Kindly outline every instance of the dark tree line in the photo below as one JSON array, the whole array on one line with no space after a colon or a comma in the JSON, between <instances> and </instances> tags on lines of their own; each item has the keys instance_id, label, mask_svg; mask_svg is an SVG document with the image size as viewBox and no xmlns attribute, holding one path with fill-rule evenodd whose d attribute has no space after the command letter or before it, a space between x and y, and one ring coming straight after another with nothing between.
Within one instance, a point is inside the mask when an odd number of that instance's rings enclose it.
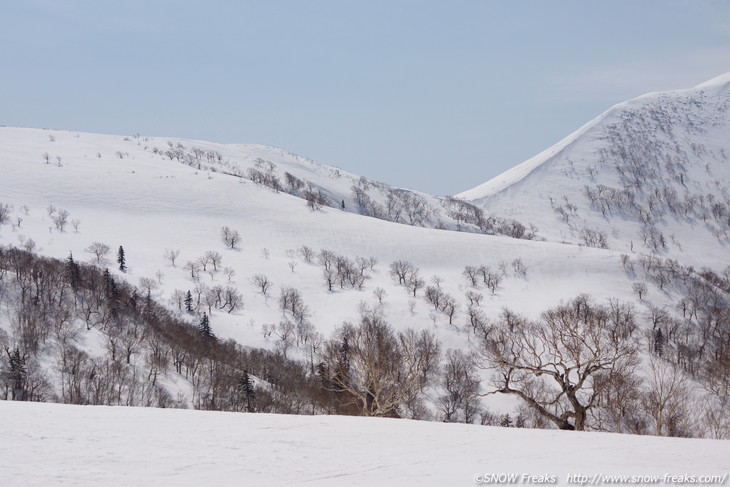
<instances>
[{"instance_id":1,"label":"dark tree line","mask_svg":"<svg viewBox=\"0 0 730 487\"><path fill-rule=\"evenodd\" d=\"M244 347L232 341L214 339L213 324L206 314L197 324L176 317L148 296L141 296L138 289L95 266L79 263L71 256L65 261L41 257L17 248L0 247L0 303L9 310L12 334L0 331L0 343L5 351L0 366L2 398L87 404L184 407L191 402L195 408L239 411L243 410L290 413L313 413L319 406L317 382L301 364L268 351ZM78 345L77 337L91 328L102 334L106 350L103 356L91 356ZM180 374L193 384L193 396L182 400L171 396L164 386L165 378L172 374ZM239 387L243 374L266 381L271 387L254 390ZM54 368L39 367L39 358L48 352L51 342L57 350Z\"/></svg>"}]
</instances>

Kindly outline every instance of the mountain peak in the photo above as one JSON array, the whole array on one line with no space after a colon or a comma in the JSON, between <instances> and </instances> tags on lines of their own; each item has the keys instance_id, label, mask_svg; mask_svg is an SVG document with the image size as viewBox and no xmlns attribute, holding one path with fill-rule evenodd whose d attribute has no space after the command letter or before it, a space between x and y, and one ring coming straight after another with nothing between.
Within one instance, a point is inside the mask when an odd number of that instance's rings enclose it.
<instances>
[{"instance_id":1,"label":"mountain peak","mask_svg":"<svg viewBox=\"0 0 730 487\"><path fill-rule=\"evenodd\" d=\"M730 171L727 163L730 151L727 134L730 129L730 72L689 89L651 93L614 106L547 150L485 183L457 195L486 211L536 223L544 231L540 234L550 240L592 245L586 238L600 233L600 246L624 252L657 252L696 266L712 266L716 263L710 255L722 253L730 241L730 222L726 216L730 207Z\"/></svg>"},{"instance_id":2,"label":"mountain peak","mask_svg":"<svg viewBox=\"0 0 730 487\"><path fill-rule=\"evenodd\" d=\"M719 92L730 92L730 72L728 72L711 79L696 86L694 88L698 90L709 91L711 90Z\"/></svg>"}]
</instances>

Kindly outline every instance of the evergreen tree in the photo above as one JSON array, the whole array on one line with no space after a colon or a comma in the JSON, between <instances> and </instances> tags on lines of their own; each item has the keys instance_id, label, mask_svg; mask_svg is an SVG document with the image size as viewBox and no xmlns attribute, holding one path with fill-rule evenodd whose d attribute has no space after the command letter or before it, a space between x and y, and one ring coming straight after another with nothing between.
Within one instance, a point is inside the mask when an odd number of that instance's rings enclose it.
<instances>
[{"instance_id":1,"label":"evergreen tree","mask_svg":"<svg viewBox=\"0 0 730 487\"><path fill-rule=\"evenodd\" d=\"M243 397L246 402L246 412L253 412L254 410L255 391L254 386L254 381L250 377L247 371L244 372L240 379L239 384L239 389Z\"/></svg>"},{"instance_id":2,"label":"evergreen tree","mask_svg":"<svg viewBox=\"0 0 730 487\"><path fill-rule=\"evenodd\" d=\"M200 320L199 327L199 331L203 337L207 340L214 340L215 336L212 331L210 324L209 319L206 313L204 313Z\"/></svg>"},{"instance_id":3,"label":"evergreen tree","mask_svg":"<svg viewBox=\"0 0 730 487\"><path fill-rule=\"evenodd\" d=\"M108 268L104 270L103 277L106 295L109 301L109 308L110 314L112 318L116 318L118 316L119 308L119 291L116 282L110 273Z\"/></svg>"},{"instance_id":4,"label":"evergreen tree","mask_svg":"<svg viewBox=\"0 0 730 487\"><path fill-rule=\"evenodd\" d=\"M118 251L117 258L117 262L119 265L119 270L124 272L127 268L126 267L125 253L123 248L120 244Z\"/></svg>"},{"instance_id":5,"label":"evergreen tree","mask_svg":"<svg viewBox=\"0 0 730 487\"><path fill-rule=\"evenodd\" d=\"M188 290L184 299L184 302L185 308L188 313L192 313L193 309L192 307L193 299L191 292Z\"/></svg>"},{"instance_id":6,"label":"evergreen tree","mask_svg":"<svg viewBox=\"0 0 730 487\"><path fill-rule=\"evenodd\" d=\"M663 333L660 329L656 329L654 339L654 353L659 356L663 356L664 347L666 340Z\"/></svg>"},{"instance_id":7,"label":"evergreen tree","mask_svg":"<svg viewBox=\"0 0 730 487\"><path fill-rule=\"evenodd\" d=\"M19 350L17 347L11 352L9 348L6 347L5 349L8 356L10 369L9 377L13 384L13 400L23 400L26 377L27 372L26 367L26 363L27 355L21 355Z\"/></svg>"},{"instance_id":8,"label":"evergreen tree","mask_svg":"<svg viewBox=\"0 0 730 487\"><path fill-rule=\"evenodd\" d=\"M76 291L78 288L81 278L79 265L75 262L73 258L72 253L70 253L66 264L66 268L67 278L69 281L73 290Z\"/></svg>"}]
</instances>

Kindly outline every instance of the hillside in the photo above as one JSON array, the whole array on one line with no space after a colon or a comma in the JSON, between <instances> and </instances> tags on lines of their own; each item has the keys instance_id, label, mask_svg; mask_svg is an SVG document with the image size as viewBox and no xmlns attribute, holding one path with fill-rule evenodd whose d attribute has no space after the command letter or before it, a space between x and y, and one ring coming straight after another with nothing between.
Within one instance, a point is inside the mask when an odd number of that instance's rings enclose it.
<instances>
[{"instance_id":1,"label":"hillside","mask_svg":"<svg viewBox=\"0 0 730 487\"><path fill-rule=\"evenodd\" d=\"M23 374L44 386L36 400L115 405L148 405L316 414L338 412L489 424L567 428L581 428L663 435L727 437L730 276L723 262L727 171L722 134L727 127L727 85L717 80L688 92L651 95L614 108L553 149L516 168L505 177L460 196L486 208L387 187L270 147L133 136L129 137L34 129L0 128L0 330L4 399L12 398ZM609 339L624 355L589 371L577 389L596 414L577 413L551 378L572 380L591 359L570 350L575 366L562 375L552 369L515 382L540 393L539 403L550 410L550 421L525 405L509 390L511 371L499 383L504 349L530 349L513 338L523 336L528 343L558 321L554 316L568 316L585 328L570 333L598 340L593 348L603 354ZM388 366L360 374L370 382L356 383L355 342L368 328L389 345L377 349ZM673 392L672 409L650 406L649 398L670 379L683 383L681 398ZM595 190L627 197L618 210L612 198L603 213L596 207L572 205ZM251 372L261 403L244 406L240 395L244 376ZM181 348L179 338L197 327L218 338L216 347L198 337ZM120 388L99 393L100 369ZM667 200L677 183L689 189ZM539 222L538 235L519 222ZM376 396L372 376L385 379ZM538 356L530 366L553 363ZM647 244L630 246L639 233ZM119 265L118 250L124 250L124 269ZM498 388L505 394L481 396ZM643 163L650 159L667 170Z\"/></svg>"},{"instance_id":2,"label":"hillside","mask_svg":"<svg viewBox=\"0 0 730 487\"><path fill-rule=\"evenodd\" d=\"M651 93L613 107L546 151L483 184L456 196L487 211L536 222L547 239L613 249L628 253L650 253L677 260L686 265L722 270L728 261L717 257L727 254L730 235L730 142L727 137L730 130L730 74L725 74L691 89L671 92Z\"/></svg>"},{"instance_id":3,"label":"hillside","mask_svg":"<svg viewBox=\"0 0 730 487\"><path fill-rule=\"evenodd\" d=\"M36 155L46 164L61 167L86 158L96 157L101 164L116 159L120 167L125 167L124 161L136 160L145 161L158 168L182 165L208 175L217 174L225 176L230 180L249 182L305 200L314 209L327 207L406 225L493 234L500 234L530 239L535 238L536 230L529 225L492 215L486 215L477 208L451 198L440 198L402 188L398 188L313 161L274 147L252 144L220 144L202 141L170 138L127 136L122 137L96 134L75 134L67 132L8 128L3 127L0 137L6 155L11 156L16 150L24 156L16 161L33 161L25 151L29 146L40 152Z\"/></svg>"},{"instance_id":4,"label":"hillside","mask_svg":"<svg viewBox=\"0 0 730 487\"><path fill-rule=\"evenodd\" d=\"M723 486L729 474L726 461L730 453L730 442L721 441L655 438L629 435L581 434L553 431L522 430L384 419L325 416L309 417L130 408L9 403L0 400L0 416L14 419L3 426L0 472L6 486L89 485L163 485L192 486L201 484L263 486L302 484L314 486L409 486L478 485L486 476L517 475L516 484L528 484L523 475L540 477L550 485L570 485L600 476L603 484L626 475L646 484L666 485L665 476L676 476L677 481L706 484Z\"/></svg>"}]
</instances>

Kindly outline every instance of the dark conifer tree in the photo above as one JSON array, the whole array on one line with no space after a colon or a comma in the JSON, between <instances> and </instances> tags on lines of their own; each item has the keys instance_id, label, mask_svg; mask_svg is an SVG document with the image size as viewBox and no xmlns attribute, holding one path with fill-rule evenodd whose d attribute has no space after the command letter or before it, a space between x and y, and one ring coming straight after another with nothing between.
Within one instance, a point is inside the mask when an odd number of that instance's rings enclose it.
<instances>
[{"instance_id":1,"label":"dark conifer tree","mask_svg":"<svg viewBox=\"0 0 730 487\"><path fill-rule=\"evenodd\" d=\"M104 270L103 277L105 287L106 295L109 301L109 307L110 315L114 318L118 317L119 307L119 290L116 282L110 273L108 268Z\"/></svg>"},{"instance_id":2,"label":"dark conifer tree","mask_svg":"<svg viewBox=\"0 0 730 487\"><path fill-rule=\"evenodd\" d=\"M666 339L661 329L657 328L655 332L654 341L654 353L659 356L663 356L664 347Z\"/></svg>"},{"instance_id":3,"label":"dark conifer tree","mask_svg":"<svg viewBox=\"0 0 730 487\"><path fill-rule=\"evenodd\" d=\"M11 352L9 348L6 347L6 352L8 356L10 368L9 377L13 383L13 400L23 400L26 377L26 363L27 355L21 355L19 350L17 347Z\"/></svg>"},{"instance_id":4,"label":"dark conifer tree","mask_svg":"<svg viewBox=\"0 0 730 487\"><path fill-rule=\"evenodd\" d=\"M212 331L210 324L209 319L206 313L204 313L200 320L199 327L199 331L203 337L207 340L214 340L215 336Z\"/></svg>"},{"instance_id":5,"label":"dark conifer tree","mask_svg":"<svg viewBox=\"0 0 730 487\"><path fill-rule=\"evenodd\" d=\"M247 371L244 372L239 382L239 388L242 395L245 401L246 407L246 412L254 412L254 404L255 396L254 381L250 377Z\"/></svg>"},{"instance_id":6,"label":"dark conifer tree","mask_svg":"<svg viewBox=\"0 0 730 487\"><path fill-rule=\"evenodd\" d=\"M188 313L192 313L193 311L192 305L193 301L192 293L188 290L184 299L184 302L185 308Z\"/></svg>"},{"instance_id":7,"label":"dark conifer tree","mask_svg":"<svg viewBox=\"0 0 730 487\"><path fill-rule=\"evenodd\" d=\"M119 270L124 272L127 268L126 269L126 264L125 253L123 248L120 244L118 251L117 258L117 262L119 265Z\"/></svg>"},{"instance_id":8,"label":"dark conifer tree","mask_svg":"<svg viewBox=\"0 0 730 487\"><path fill-rule=\"evenodd\" d=\"M70 283L73 290L76 291L79 285L81 276L80 273L80 269L79 265L75 262L73 258L72 253L70 253L66 264L67 279L68 279Z\"/></svg>"}]
</instances>

